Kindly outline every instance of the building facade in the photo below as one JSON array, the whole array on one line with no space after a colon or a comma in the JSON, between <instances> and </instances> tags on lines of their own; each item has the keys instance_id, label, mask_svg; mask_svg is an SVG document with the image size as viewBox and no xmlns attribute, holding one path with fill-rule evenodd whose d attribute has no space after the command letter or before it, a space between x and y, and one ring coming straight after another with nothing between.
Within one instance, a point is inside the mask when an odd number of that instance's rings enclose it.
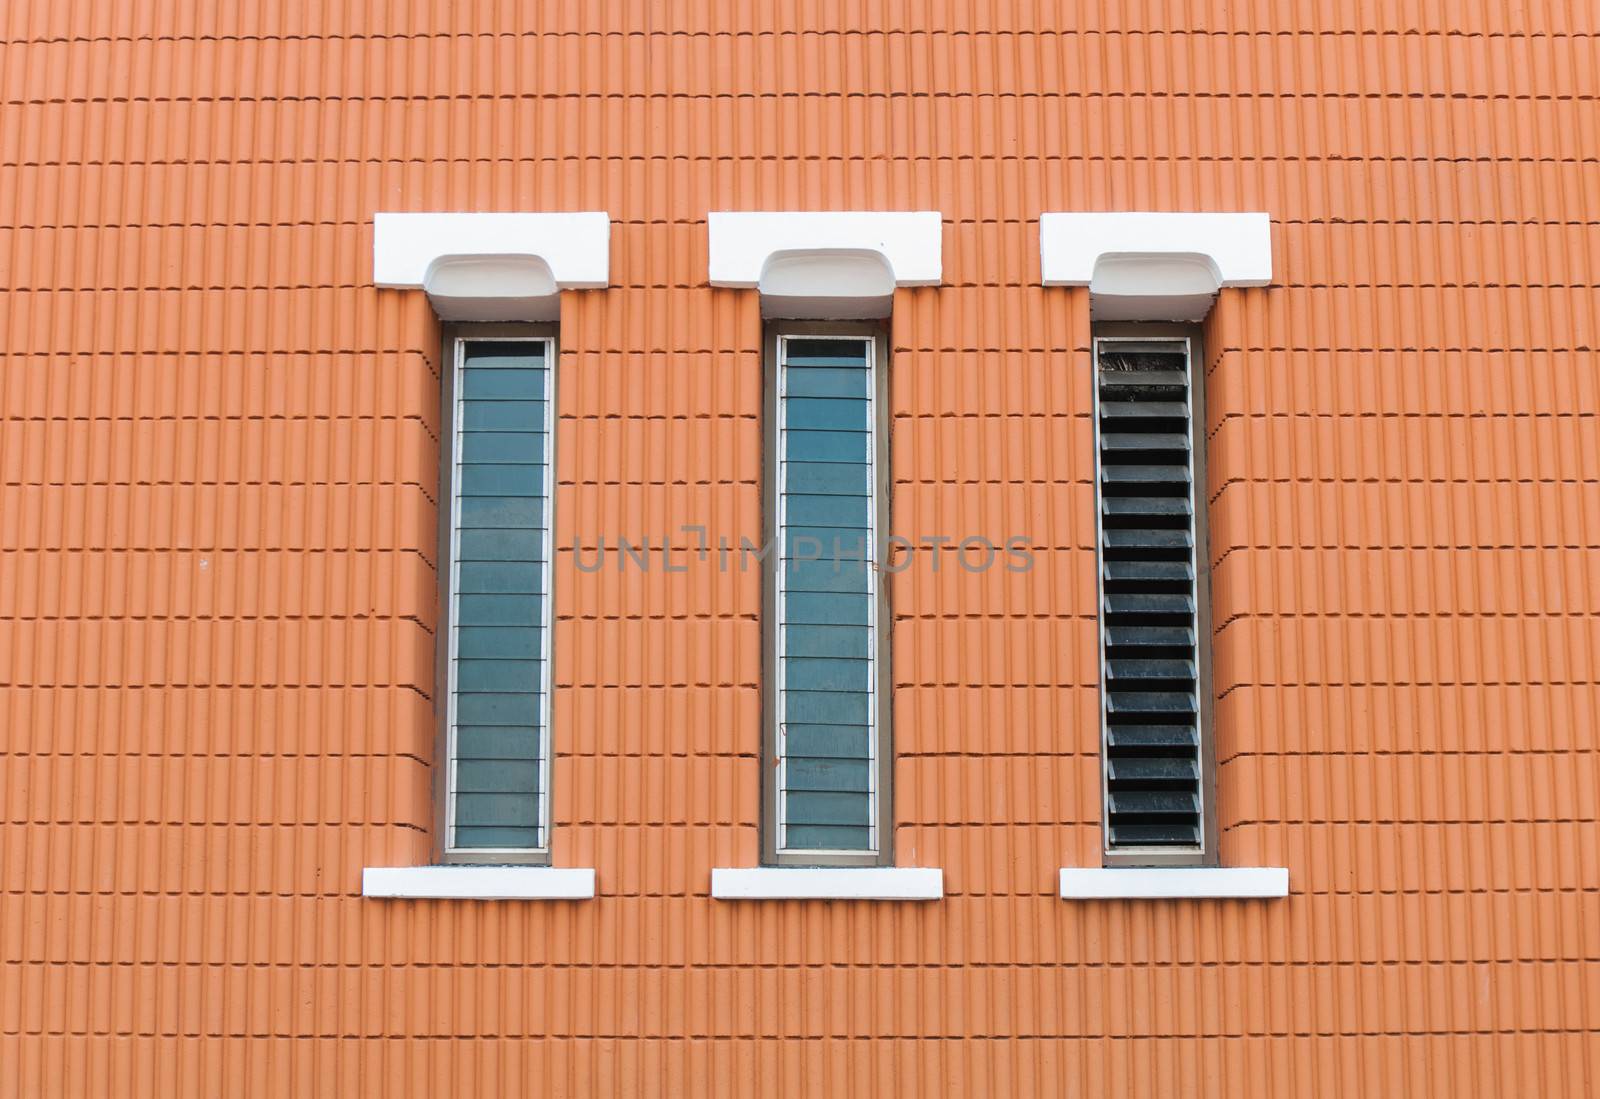
<instances>
[{"instance_id":1,"label":"building facade","mask_svg":"<svg viewBox=\"0 0 1600 1099\"><path fill-rule=\"evenodd\" d=\"M1600 7L1575 0L1377 4L941 2L204 4L12 1L0 21L0 1096L710 1095L1585 1096L1600 1092L1600 769L1596 732L1600 599Z\"/></svg>"}]
</instances>

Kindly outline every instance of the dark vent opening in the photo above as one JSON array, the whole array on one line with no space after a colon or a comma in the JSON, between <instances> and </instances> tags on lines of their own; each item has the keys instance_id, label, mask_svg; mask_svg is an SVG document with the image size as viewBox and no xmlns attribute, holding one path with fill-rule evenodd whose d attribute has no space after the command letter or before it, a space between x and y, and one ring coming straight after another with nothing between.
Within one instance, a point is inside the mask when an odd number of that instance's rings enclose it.
<instances>
[{"instance_id":1,"label":"dark vent opening","mask_svg":"<svg viewBox=\"0 0 1600 1099\"><path fill-rule=\"evenodd\" d=\"M1180 851L1202 847L1201 773L1197 601L1190 384L1186 345L1175 341L1169 349L1152 349L1147 342L1125 350L1110 342L1100 344L1097 363L1101 593L1108 847Z\"/></svg>"}]
</instances>

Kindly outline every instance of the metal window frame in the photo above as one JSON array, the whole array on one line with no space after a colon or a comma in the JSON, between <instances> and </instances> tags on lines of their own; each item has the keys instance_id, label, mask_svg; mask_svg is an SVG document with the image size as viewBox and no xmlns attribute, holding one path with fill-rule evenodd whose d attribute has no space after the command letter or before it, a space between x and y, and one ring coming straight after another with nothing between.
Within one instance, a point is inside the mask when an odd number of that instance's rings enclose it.
<instances>
[{"instance_id":1,"label":"metal window frame","mask_svg":"<svg viewBox=\"0 0 1600 1099\"><path fill-rule=\"evenodd\" d=\"M433 776L434 823L434 860L441 864L474 865L550 865L552 838L553 711L554 537L556 517L557 407L559 362L558 325L551 323L471 323L444 326L441 377L441 412L438 575L439 598L434 707L436 724ZM466 344L476 342L544 342L548 374L545 427L547 434L545 485L546 516L545 549L544 656L542 677L539 832L541 846L534 848L454 848L450 842L453 829L456 695L455 691L458 507L454 480L461 446L460 411L457 397Z\"/></svg>"},{"instance_id":2,"label":"metal window frame","mask_svg":"<svg viewBox=\"0 0 1600 1099\"><path fill-rule=\"evenodd\" d=\"M890 642L892 619L886 574L878 566L890 528L889 354L886 326L875 322L769 322L763 340L763 538L770 551L763 560L762 777L762 863L769 866L893 866L893 743L891 717L892 686ZM871 445L873 501L869 548L874 568L870 669L874 726L871 744L874 849L867 851L788 850L779 846L783 759L779 709L783 669L780 638L782 501L779 482L782 421L782 353L787 339L860 338L868 343L872 437Z\"/></svg>"},{"instance_id":3,"label":"metal window frame","mask_svg":"<svg viewBox=\"0 0 1600 1099\"><path fill-rule=\"evenodd\" d=\"M1100 322L1091 326L1090 383L1092 398L1093 493L1099 706L1102 851L1103 865L1110 867L1219 866L1219 839L1216 806L1216 762L1212 676L1211 591L1206 456L1205 361L1201 327L1191 323ZM1202 845L1198 848L1114 847L1110 846L1104 626L1101 621L1103 596L1099 367L1100 348L1105 344L1166 343L1183 341L1187 355L1191 473L1190 495L1194 540L1199 759L1199 786Z\"/></svg>"}]
</instances>

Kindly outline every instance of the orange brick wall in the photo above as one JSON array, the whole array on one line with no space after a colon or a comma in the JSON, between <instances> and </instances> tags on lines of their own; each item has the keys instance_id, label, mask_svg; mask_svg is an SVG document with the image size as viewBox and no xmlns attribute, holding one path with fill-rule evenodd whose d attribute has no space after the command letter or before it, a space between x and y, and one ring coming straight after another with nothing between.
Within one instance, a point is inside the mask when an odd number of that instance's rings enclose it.
<instances>
[{"instance_id":1,"label":"orange brick wall","mask_svg":"<svg viewBox=\"0 0 1600 1099\"><path fill-rule=\"evenodd\" d=\"M1600 643L1600 166L1600 8L1582 0L1238 1L816 0L800 3L198 3L10 0L0 23L0 1096L706 1095L1583 1096L1600 1091L1600 857L1595 655ZM425 861L429 851L440 333L423 295L371 287L375 210L604 209L613 217L612 289L563 297L558 520L562 547L704 524L714 536L759 536L761 326L753 294L706 287L708 209L937 208L944 216L944 286L896 293L893 332L893 525L901 534L1031 535L1038 563L1027 576L912 570L894 579L896 847L902 862L944 867L948 896L928 904L712 902L709 870L758 860L759 588L754 573L584 574L557 563L555 862L598 868L601 896L579 904L364 901L361 867ZM1037 285L1040 211L1120 209L1268 210L1273 218L1274 286L1223 293L1205 332L1223 860L1289 866L1289 900L1067 903L1054 896L1056 868L1099 860L1088 297Z\"/></svg>"}]
</instances>

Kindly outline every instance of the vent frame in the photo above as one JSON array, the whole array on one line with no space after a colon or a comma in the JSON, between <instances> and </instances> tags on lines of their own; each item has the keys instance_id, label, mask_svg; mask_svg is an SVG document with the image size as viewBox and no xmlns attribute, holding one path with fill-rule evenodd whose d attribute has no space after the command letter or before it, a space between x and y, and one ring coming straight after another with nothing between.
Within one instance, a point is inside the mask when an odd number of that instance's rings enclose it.
<instances>
[{"instance_id":1,"label":"vent frame","mask_svg":"<svg viewBox=\"0 0 1600 1099\"><path fill-rule=\"evenodd\" d=\"M1215 789L1214 700L1211 688L1209 550L1207 536L1205 377L1203 348L1198 326L1175 324L1099 324L1094 327L1090 360L1093 435L1096 623L1099 697L1102 857L1105 866L1215 866L1219 864ZM1107 653L1109 632L1121 627L1107 621L1107 501L1122 498L1105 494L1105 433L1102 417L1102 354L1140 350L1182 353L1184 360L1189 521L1193 640L1186 655L1194 666L1194 748L1195 842L1189 844L1114 842L1113 769L1118 758L1141 759L1114 755L1110 664ZM1108 564L1127 566L1117 554Z\"/></svg>"}]
</instances>

